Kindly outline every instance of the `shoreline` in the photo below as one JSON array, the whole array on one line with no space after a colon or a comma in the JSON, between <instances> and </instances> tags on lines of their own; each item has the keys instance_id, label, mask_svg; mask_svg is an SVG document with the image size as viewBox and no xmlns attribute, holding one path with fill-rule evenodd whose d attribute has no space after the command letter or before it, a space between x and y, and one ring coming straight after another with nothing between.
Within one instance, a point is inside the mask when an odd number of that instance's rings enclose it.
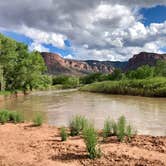
<instances>
[{"instance_id":1,"label":"shoreline","mask_svg":"<svg viewBox=\"0 0 166 166\"><path fill-rule=\"evenodd\" d=\"M1 135L0 140L0 165L10 166L8 165L17 166L30 166L28 165L39 166L37 165L44 166L46 165L51 166L56 165L60 166L64 166L97 165L104 165L102 166L113 165L166 165L166 136L160 136L138 135L134 136L131 140L131 142L123 143L118 142L115 137L110 137L103 142L102 142L101 138L99 139L102 152L103 153L101 158L93 160L90 160L87 155L84 142L81 136L69 137L67 141L61 142L60 131L57 127L46 124L44 124L40 127L32 127L32 123L26 123L16 124L7 123L4 125L0 125L0 131Z\"/></svg>"},{"instance_id":2,"label":"shoreline","mask_svg":"<svg viewBox=\"0 0 166 166\"><path fill-rule=\"evenodd\" d=\"M108 94L112 94L136 96L150 97L161 98L165 98L166 96L166 81L165 77L155 77L157 78L134 80L129 80L111 81L107 81L97 82L85 85L78 90L83 91L98 93Z\"/></svg>"},{"instance_id":3,"label":"shoreline","mask_svg":"<svg viewBox=\"0 0 166 166\"><path fill-rule=\"evenodd\" d=\"M5 95L1 94L3 95L0 95L0 102L4 102L2 101L7 100L14 98L16 98L22 96L29 95L27 94L22 93L24 92L19 92L17 93L13 93Z\"/></svg>"}]
</instances>

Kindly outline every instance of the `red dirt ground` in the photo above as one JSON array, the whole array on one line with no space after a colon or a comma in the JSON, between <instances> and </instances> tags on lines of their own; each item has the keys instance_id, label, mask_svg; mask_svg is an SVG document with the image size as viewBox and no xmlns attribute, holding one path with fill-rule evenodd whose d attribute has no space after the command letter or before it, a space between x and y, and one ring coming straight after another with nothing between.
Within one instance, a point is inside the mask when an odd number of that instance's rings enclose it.
<instances>
[{"instance_id":1,"label":"red dirt ground","mask_svg":"<svg viewBox=\"0 0 166 166\"><path fill-rule=\"evenodd\" d=\"M126 166L124 165L155 166L166 165L166 137L159 137L145 136L141 135L133 137L130 143L119 143L115 137L109 138L104 142L101 142L102 157L100 159L90 160L87 155L86 149L83 140L80 136L74 137L69 137L67 141L63 142L60 141L59 130L58 128L49 126L45 124L41 127L33 127L28 123L24 123L22 124L10 124L0 125L0 166L81 166L79 165L90 166L92 165L97 166L101 165L104 166Z\"/></svg>"}]
</instances>

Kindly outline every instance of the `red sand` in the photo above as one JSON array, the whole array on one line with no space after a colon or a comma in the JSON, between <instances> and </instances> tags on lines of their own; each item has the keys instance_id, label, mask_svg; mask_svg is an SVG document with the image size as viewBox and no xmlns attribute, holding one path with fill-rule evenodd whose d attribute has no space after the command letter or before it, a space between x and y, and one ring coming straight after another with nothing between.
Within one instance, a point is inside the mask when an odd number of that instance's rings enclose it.
<instances>
[{"instance_id":1,"label":"red sand","mask_svg":"<svg viewBox=\"0 0 166 166\"><path fill-rule=\"evenodd\" d=\"M58 128L49 126L44 124L42 127L31 127L31 125L27 123L23 124L10 124L0 125L0 166L77 166L82 165L87 166L94 165L98 166L100 165L104 166L119 165L123 166L126 165L153 165L155 166L166 165L166 137L139 136L135 136L130 143L120 143L114 138L108 138L105 143L101 143L101 149L103 153L102 158L93 160L88 159L87 154L83 140L81 137L69 137L66 142L60 142L59 130Z\"/></svg>"}]
</instances>

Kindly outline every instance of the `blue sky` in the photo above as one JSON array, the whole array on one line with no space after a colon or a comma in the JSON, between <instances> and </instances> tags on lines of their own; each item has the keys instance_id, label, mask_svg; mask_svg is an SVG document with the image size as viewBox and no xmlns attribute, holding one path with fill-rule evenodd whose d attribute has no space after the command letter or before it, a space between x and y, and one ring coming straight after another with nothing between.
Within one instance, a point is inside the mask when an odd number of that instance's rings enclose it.
<instances>
[{"instance_id":1,"label":"blue sky","mask_svg":"<svg viewBox=\"0 0 166 166\"><path fill-rule=\"evenodd\" d=\"M147 8L142 8L140 11L141 15L142 14L144 18L142 21L144 24L145 25L147 26L151 24L152 23L161 23L165 21L166 19L166 6L155 6L157 7Z\"/></svg>"},{"instance_id":2,"label":"blue sky","mask_svg":"<svg viewBox=\"0 0 166 166\"><path fill-rule=\"evenodd\" d=\"M46 48L48 48L50 52L62 54L61 55L64 57L71 54L74 54L71 48L71 42L68 40L64 40L65 46L66 46L65 49L63 49L56 47L51 44L43 44L45 43L41 44ZM6 36L16 40L16 41L25 43L26 44L29 46L34 42L32 39L22 34L10 31L2 31L2 35L3 34Z\"/></svg>"},{"instance_id":3,"label":"blue sky","mask_svg":"<svg viewBox=\"0 0 166 166\"><path fill-rule=\"evenodd\" d=\"M80 0L75 3L75 0L70 0L74 3L70 3L66 0L57 1L56 5L50 0L46 3L42 0L37 0L38 4L37 8L34 7L33 0L25 2L18 0L17 3L11 3L10 0L2 0L0 3L0 32L7 36L24 43L28 45L30 50L47 51L57 53L67 58L84 59L109 60L119 60L123 61L129 59L132 55L142 51L163 53L166 52L166 3L161 0L157 2L150 0L147 2L141 0L137 3L120 0L116 4L114 0L106 0L106 3L100 0L95 0L87 1L84 3ZM60 7L56 9L57 5Z\"/></svg>"}]
</instances>

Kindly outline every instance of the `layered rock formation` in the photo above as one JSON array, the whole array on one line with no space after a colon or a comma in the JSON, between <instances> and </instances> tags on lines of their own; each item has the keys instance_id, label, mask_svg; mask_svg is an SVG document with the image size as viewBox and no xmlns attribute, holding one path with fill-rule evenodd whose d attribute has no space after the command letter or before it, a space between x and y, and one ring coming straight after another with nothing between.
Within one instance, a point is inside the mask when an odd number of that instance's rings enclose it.
<instances>
[{"instance_id":1,"label":"layered rock formation","mask_svg":"<svg viewBox=\"0 0 166 166\"><path fill-rule=\"evenodd\" d=\"M125 68L126 71L131 70L133 70L143 65L147 65L154 66L158 60L166 60L166 54L149 53L146 52L142 52L140 53L135 55L130 59L129 60Z\"/></svg>"},{"instance_id":2,"label":"layered rock formation","mask_svg":"<svg viewBox=\"0 0 166 166\"><path fill-rule=\"evenodd\" d=\"M158 60L166 60L166 54L160 54L152 53L142 52L138 54L133 56L128 62L124 62L114 61L116 62L108 61L86 60L84 61L79 60L65 59L58 55L58 54L43 52L41 54L44 59L45 62L48 69L48 73L50 74L59 75L57 74L74 75L80 75L85 74L98 72L105 73L111 73L113 72L115 68L119 68L124 71L132 70L137 68L143 65L147 65L154 66Z\"/></svg>"},{"instance_id":3,"label":"layered rock formation","mask_svg":"<svg viewBox=\"0 0 166 166\"><path fill-rule=\"evenodd\" d=\"M114 69L113 63L110 61L96 61L92 60L82 61L77 60L65 59L56 54L52 53L51 53L44 52L40 54L43 56L43 57L48 68L48 73L53 74L60 74L75 75L79 75L91 73L95 72L108 73L112 73ZM120 64L122 62L116 62Z\"/></svg>"}]
</instances>

